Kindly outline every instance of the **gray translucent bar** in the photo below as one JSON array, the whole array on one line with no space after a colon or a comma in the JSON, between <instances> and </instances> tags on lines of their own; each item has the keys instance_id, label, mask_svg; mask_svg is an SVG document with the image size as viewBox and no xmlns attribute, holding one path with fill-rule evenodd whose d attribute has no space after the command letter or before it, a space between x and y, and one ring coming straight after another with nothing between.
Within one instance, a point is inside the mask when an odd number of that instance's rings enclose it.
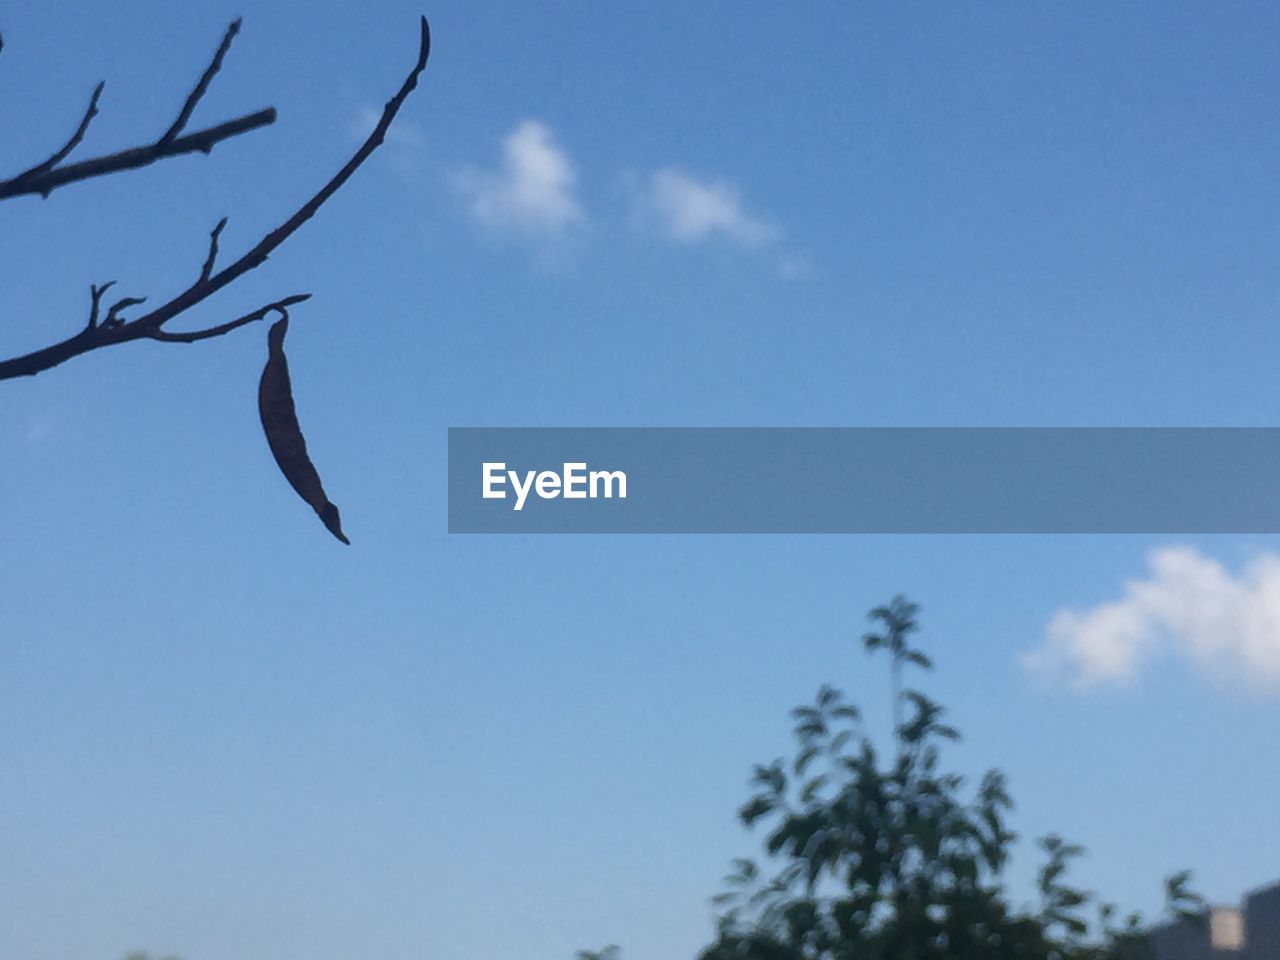
<instances>
[{"instance_id":1,"label":"gray translucent bar","mask_svg":"<svg viewBox=\"0 0 1280 960\"><path fill-rule=\"evenodd\" d=\"M1280 428L450 428L449 433L449 531L457 533L1280 533ZM540 497L534 484L519 511L508 470L524 485L529 471L546 472ZM598 472L595 496L563 497L565 463L585 465L568 470L572 492L590 494L589 472ZM505 480L490 483L491 498L483 497L486 462L491 480L501 472ZM621 493L614 471L626 474L626 497Z\"/></svg>"}]
</instances>

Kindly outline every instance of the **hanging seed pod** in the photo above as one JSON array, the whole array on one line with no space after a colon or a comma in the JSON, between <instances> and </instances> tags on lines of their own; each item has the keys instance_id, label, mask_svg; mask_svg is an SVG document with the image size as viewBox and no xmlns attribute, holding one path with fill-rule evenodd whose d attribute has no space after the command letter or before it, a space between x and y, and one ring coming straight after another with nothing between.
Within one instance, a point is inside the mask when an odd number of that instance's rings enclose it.
<instances>
[{"instance_id":1,"label":"hanging seed pod","mask_svg":"<svg viewBox=\"0 0 1280 960\"><path fill-rule=\"evenodd\" d=\"M345 545L350 543L342 531L338 507L328 500L318 473L307 453L306 443L297 419L287 362L283 344L288 325L288 315L282 310L283 317L270 328L268 337L269 355L259 383L259 413L268 445L281 471L292 487L315 511L328 530Z\"/></svg>"}]
</instances>

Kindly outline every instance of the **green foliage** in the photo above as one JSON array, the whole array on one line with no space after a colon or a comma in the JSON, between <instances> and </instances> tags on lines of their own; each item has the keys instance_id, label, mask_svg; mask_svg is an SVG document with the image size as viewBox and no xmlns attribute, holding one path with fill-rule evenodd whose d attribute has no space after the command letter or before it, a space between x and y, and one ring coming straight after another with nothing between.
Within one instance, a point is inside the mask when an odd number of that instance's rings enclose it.
<instances>
[{"instance_id":1,"label":"green foliage","mask_svg":"<svg viewBox=\"0 0 1280 960\"><path fill-rule=\"evenodd\" d=\"M1118 925L1116 907L1069 883L1066 875L1084 849L1053 834L1038 840L1045 861L1037 876L1038 906L1015 906L1002 881L1017 836L1006 823L1013 804L1003 772L990 769L971 790L963 777L942 768L941 747L961 736L945 719L945 709L920 690L902 688L904 667L932 671L932 661L912 643L919 607L900 596L868 614L877 628L862 637L868 653L889 652L893 707L893 752L885 759L862 727L862 713L835 688L823 684L812 703L793 709L795 756L755 766L750 780L753 792L737 813L748 829L762 829L766 868L754 859L736 859L726 880L727 890L711 900L720 912L716 939L698 960L1145 960L1152 960L1141 916L1131 913ZM1184 871L1166 879L1166 909L1173 918L1204 920L1205 900L1189 890L1190 874ZM620 960L616 946L597 953L580 952L577 960Z\"/></svg>"},{"instance_id":2,"label":"green foliage","mask_svg":"<svg viewBox=\"0 0 1280 960\"><path fill-rule=\"evenodd\" d=\"M793 758L756 766L752 778L753 794L738 812L744 826L761 829L768 871L754 860L738 859L726 881L729 890L712 900L721 911L717 940L702 953L701 960L926 960L962 957L977 960L1140 960L1148 955L1141 918L1133 914L1117 927L1114 908L1067 881L1068 868L1084 850L1053 835L1039 841L1045 860L1038 877L1039 906L1021 908L1011 903L1002 880L1016 835L1006 824L1013 805L1003 773L990 769L971 790L960 775L942 769L941 748L961 735L945 719L945 709L920 690L902 688L903 669L932 670L932 661L910 641L917 630L918 606L901 597L869 613L878 628L862 638L868 653L889 652L894 715L892 755L885 759L862 727L860 712L833 687L823 685L813 703L792 710L796 750ZM1188 873L1169 877L1166 892L1170 910L1177 917L1203 916L1204 901L1187 890ZM1097 919L1089 922L1085 912L1096 905Z\"/></svg>"}]
</instances>

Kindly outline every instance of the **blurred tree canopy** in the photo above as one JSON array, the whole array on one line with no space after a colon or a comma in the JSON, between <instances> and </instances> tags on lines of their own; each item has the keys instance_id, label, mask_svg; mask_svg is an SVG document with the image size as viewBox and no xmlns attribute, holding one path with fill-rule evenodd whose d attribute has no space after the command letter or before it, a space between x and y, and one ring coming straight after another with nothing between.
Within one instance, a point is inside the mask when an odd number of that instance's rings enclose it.
<instances>
[{"instance_id":1,"label":"blurred tree canopy","mask_svg":"<svg viewBox=\"0 0 1280 960\"><path fill-rule=\"evenodd\" d=\"M719 912L715 941L702 951L698 960L1141 960L1151 957L1142 917L1132 913L1120 920L1116 907L1068 881L1068 869L1084 850L1053 834L1038 840L1044 862L1038 873L1038 904L1016 905L1003 879L1017 835L1006 824L1013 804L1003 772L991 769L971 788L960 774L943 769L942 747L961 736L945 719L945 709L921 690L902 685L905 670L931 671L933 662L914 644L919 608L901 596L869 612L873 627L862 639L869 654L888 653L893 706L892 749L884 756L864 729L861 713L836 687L823 685L812 703L793 709L795 755L754 767L753 794L737 813L744 826L763 831L764 860L736 859L725 892L712 899ZM1190 875L1183 871L1166 879L1166 907L1176 918L1203 920L1205 901L1188 889ZM582 960L618 954L579 954Z\"/></svg>"}]
</instances>

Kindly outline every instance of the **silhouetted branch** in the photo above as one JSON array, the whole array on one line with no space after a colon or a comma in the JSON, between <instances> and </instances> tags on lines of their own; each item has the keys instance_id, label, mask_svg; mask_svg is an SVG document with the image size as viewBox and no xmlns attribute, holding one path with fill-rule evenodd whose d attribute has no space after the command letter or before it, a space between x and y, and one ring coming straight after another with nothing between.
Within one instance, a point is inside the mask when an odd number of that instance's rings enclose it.
<instances>
[{"instance_id":1,"label":"silhouetted branch","mask_svg":"<svg viewBox=\"0 0 1280 960\"><path fill-rule=\"evenodd\" d=\"M122 321L118 310L142 302L135 297L116 305L107 313L109 322L95 322L102 291L95 287L91 323L73 337L25 355L0 362L0 380L37 374L82 354L108 346L144 338L181 342L193 342L222 334L260 318L286 300L233 321L192 334L170 334L162 329L165 323L197 305L258 266L319 210L383 142L385 135L407 97L414 89L430 55L430 29L424 16L421 21L420 47L417 61L396 94L387 103L378 124L347 163L303 205L238 259L219 271L213 272L219 236L226 221L216 226L210 236L210 249L199 279L172 299L132 321ZM200 133L174 139L168 148L175 148ZM288 302L300 302L292 297Z\"/></svg>"},{"instance_id":2,"label":"silhouetted branch","mask_svg":"<svg viewBox=\"0 0 1280 960\"><path fill-rule=\"evenodd\" d=\"M223 335L249 323L262 319L271 312L278 312L285 316L286 308L310 299L311 293L294 295L272 303L234 320L207 329L187 332L171 332L159 330L152 334L151 338L159 341L179 343L191 343Z\"/></svg>"},{"instance_id":3,"label":"silhouetted branch","mask_svg":"<svg viewBox=\"0 0 1280 960\"><path fill-rule=\"evenodd\" d=\"M101 285L91 285L91 310L87 325L89 329L95 328L98 322L101 300L106 291L114 285L117 281L110 281Z\"/></svg>"},{"instance_id":4,"label":"silhouetted branch","mask_svg":"<svg viewBox=\"0 0 1280 960\"><path fill-rule=\"evenodd\" d=\"M229 26L212 60L189 95L174 122L157 143L165 144L170 143L182 132L199 102L207 91L212 80L221 68L222 62L241 26L241 18L236 18Z\"/></svg>"},{"instance_id":5,"label":"silhouetted branch","mask_svg":"<svg viewBox=\"0 0 1280 960\"><path fill-rule=\"evenodd\" d=\"M228 222L228 218L223 217L215 226L210 235L210 243L209 250L200 275L202 281L207 280L210 276L215 263L218 251L218 242L220 234Z\"/></svg>"},{"instance_id":6,"label":"silhouetted branch","mask_svg":"<svg viewBox=\"0 0 1280 960\"><path fill-rule=\"evenodd\" d=\"M34 194L46 197L55 189L73 182L143 167L162 159L194 152L209 153L218 142L275 122L276 114L275 108L267 108L178 138L167 143L157 142L148 146L133 148L78 163L61 166L30 177L21 176L7 181L0 181L0 200Z\"/></svg>"},{"instance_id":7,"label":"silhouetted branch","mask_svg":"<svg viewBox=\"0 0 1280 960\"><path fill-rule=\"evenodd\" d=\"M47 160L14 178L8 182L30 181L51 170L64 160L82 141L93 118L99 113L98 104L106 82L99 82L92 93L88 106L77 128L65 144Z\"/></svg>"},{"instance_id":8,"label":"silhouetted branch","mask_svg":"<svg viewBox=\"0 0 1280 960\"><path fill-rule=\"evenodd\" d=\"M161 137L153 143L65 166L59 166L81 142L93 117L98 113L97 107L104 85L100 82L76 131L64 146L46 161L8 180L0 181L0 200L32 194L48 197L53 190L72 182L145 166L163 158L199 151L207 154L218 142L274 122L276 114L273 108L264 109L185 136L179 136L220 68L232 41L240 29L240 19L230 24L212 60L185 101L176 119Z\"/></svg>"},{"instance_id":9,"label":"silhouetted branch","mask_svg":"<svg viewBox=\"0 0 1280 960\"><path fill-rule=\"evenodd\" d=\"M120 315L121 311L128 308L145 302L147 298L143 297L125 297L115 303L110 307L106 316L101 325L106 328L113 328L121 326L126 322Z\"/></svg>"}]
</instances>

